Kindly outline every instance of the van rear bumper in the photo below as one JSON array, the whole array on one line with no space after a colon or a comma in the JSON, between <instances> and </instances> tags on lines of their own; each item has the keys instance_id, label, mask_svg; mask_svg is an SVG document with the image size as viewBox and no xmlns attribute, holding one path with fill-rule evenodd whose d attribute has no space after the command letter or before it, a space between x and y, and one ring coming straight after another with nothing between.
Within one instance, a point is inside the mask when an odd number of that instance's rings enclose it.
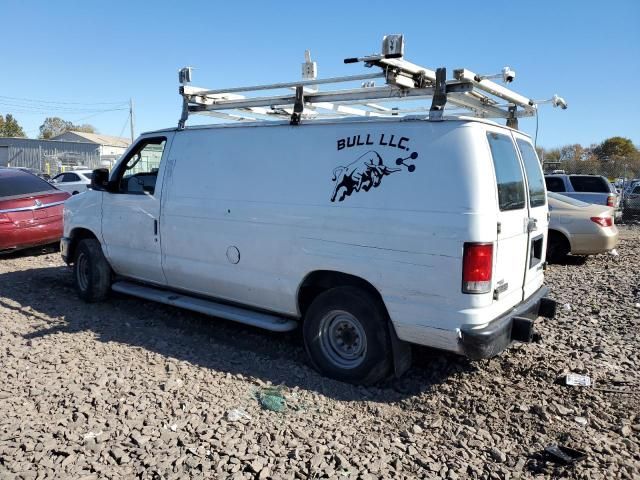
<instances>
[{"instance_id":1,"label":"van rear bumper","mask_svg":"<svg viewBox=\"0 0 640 480\"><path fill-rule=\"evenodd\" d=\"M470 359L481 359L496 356L504 350L514 341L530 342L533 334L533 322L539 316L544 316L548 318L554 318L556 309L556 302L546 296L549 292L548 288L543 286L535 292L532 296L508 312L492 321L484 327L476 328L471 325L461 326L461 339L462 353Z\"/></svg>"}]
</instances>

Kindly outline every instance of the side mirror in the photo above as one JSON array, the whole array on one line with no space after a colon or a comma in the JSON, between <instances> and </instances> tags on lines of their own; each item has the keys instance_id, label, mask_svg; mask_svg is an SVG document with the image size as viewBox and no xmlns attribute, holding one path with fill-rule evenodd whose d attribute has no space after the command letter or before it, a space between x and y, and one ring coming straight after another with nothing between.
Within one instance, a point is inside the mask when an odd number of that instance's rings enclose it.
<instances>
[{"instance_id":1,"label":"side mirror","mask_svg":"<svg viewBox=\"0 0 640 480\"><path fill-rule=\"evenodd\" d=\"M93 170L92 175L91 182L89 187L93 190L104 191L108 191L109 177L109 173L108 169L104 168L101 168Z\"/></svg>"}]
</instances>

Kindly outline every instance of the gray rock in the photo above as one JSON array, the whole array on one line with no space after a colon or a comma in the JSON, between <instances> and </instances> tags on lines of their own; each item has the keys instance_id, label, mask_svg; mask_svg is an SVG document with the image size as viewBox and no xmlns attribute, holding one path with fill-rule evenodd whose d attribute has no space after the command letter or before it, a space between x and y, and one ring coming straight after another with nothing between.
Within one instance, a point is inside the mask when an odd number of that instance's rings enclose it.
<instances>
[{"instance_id":1,"label":"gray rock","mask_svg":"<svg viewBox=\"0 0 640 480\"><path fill-rule=\"evenodd\" d=\"M489 452L493 460L498 463L502 463L506 462L507 458L506 454L496 447L492 447Z\"/></svg>"}]
</instances>

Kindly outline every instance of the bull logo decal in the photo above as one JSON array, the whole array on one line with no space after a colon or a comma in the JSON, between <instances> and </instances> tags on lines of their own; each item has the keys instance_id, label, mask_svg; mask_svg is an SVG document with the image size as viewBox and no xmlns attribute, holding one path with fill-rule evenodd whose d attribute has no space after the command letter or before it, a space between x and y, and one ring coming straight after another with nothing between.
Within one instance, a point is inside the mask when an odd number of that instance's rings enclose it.
<instances>
[{"instance_id":1,"label":"bull logo decal","mask_svg":"<svg viewBox=\"0 0 640 480\"><path fill-rule=\"evenodd\" d=\"M362 155L355 161L345 166L339 166L334 169L332 179L335 183L333 193L331 197L331 202L342 201L353 193L362 190L366 192L372 188L380 186L383 178L393 173L401 171L405 166L409 173L415 171L415 165L404 163L408 160L415 160L418 156L418 152L413 152L408 157L396 159L396 164L399 168L390 168L385 165L381 156L375 151L371 150Z\"/></svg>"}]
</instances>

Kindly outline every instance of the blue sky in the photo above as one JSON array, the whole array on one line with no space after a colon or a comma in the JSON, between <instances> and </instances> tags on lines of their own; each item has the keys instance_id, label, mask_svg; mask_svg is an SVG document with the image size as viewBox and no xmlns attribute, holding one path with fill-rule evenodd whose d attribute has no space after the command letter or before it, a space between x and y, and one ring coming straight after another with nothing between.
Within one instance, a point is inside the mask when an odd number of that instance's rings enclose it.
<instances>
[{"instance_id":1,"label":"blue sky","mask_svg":"<svg viewBox=\"0 0 640 480\"><path fill-rule=\"evenodd\" d=\"M507 64L518 72L512 88L531 98L542 99L558 93L570 103L567 111L541 106L538 145L553 147L571 143L589 145L615 135L628 137L640 145L640 87L640 0L579 1L492 1L488 2L364 1L279 2L255 1L216 2L212 1L96 2L5 0L1 1L3 50L0 80L0 114L13 113L31 138L37 136L38 128L46 116L59 116L78 123L93 123L102 133L128 136L127 111L102 112L122 106L101 102L135 101L136 133L176 125L180 111L176 70L185 65L195 66L193 84L214 88L299 79L304 50L310 48L321 77L363 73L361 66L343 65L342 58L377 52L384 33L405 33L407 59L429 67L468 68L479 73L494 73ZM521 120L520 128L533 135L535 120Z\"/></svg>"}]
</instances>

